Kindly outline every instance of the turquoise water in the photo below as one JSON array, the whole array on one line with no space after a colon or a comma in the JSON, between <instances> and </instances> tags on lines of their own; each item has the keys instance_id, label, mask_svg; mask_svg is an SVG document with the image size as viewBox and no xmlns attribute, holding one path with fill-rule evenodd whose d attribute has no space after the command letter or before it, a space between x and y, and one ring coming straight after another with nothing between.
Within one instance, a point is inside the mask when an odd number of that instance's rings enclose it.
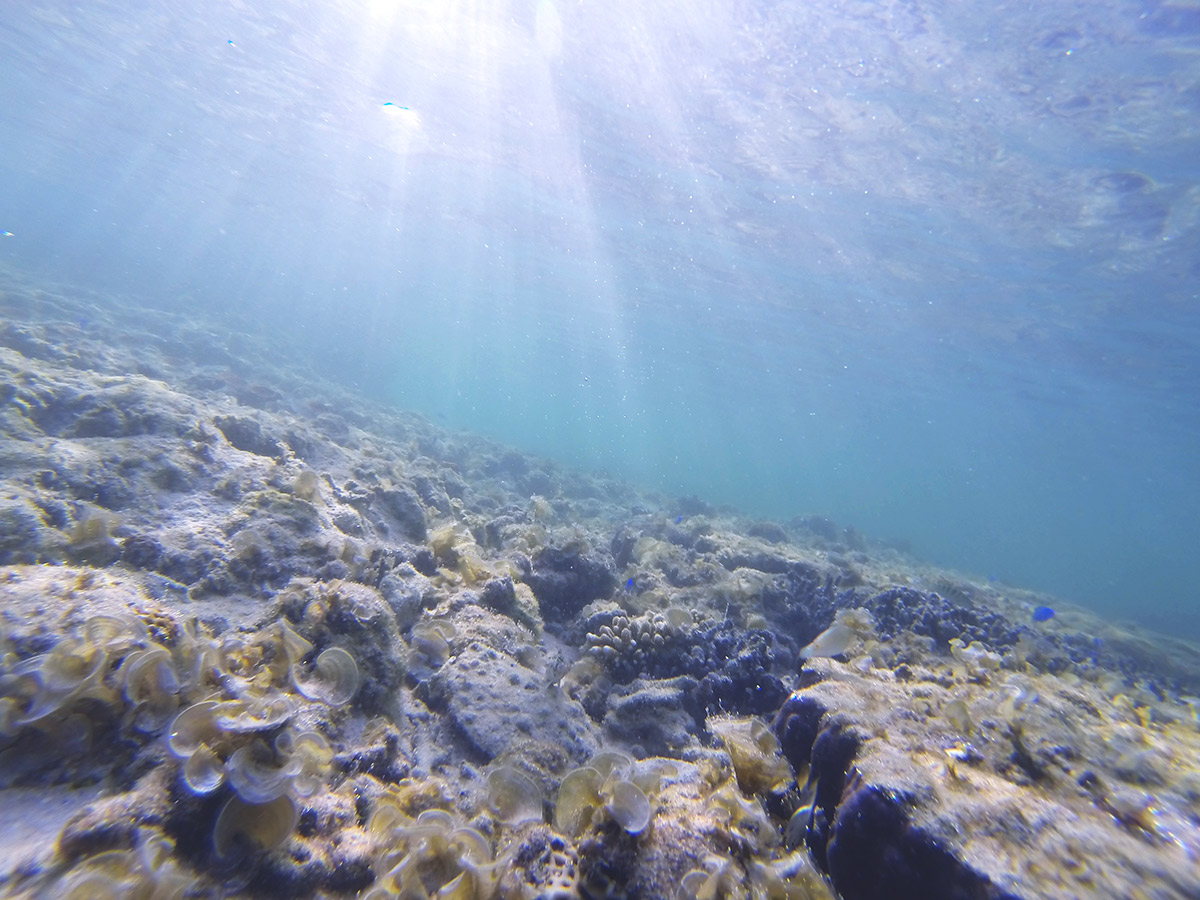
<instances>
[{"instance_id":1,"label":"turquoise water","mask_svg":"<svg viewBox=\"0 0 1200 900\"><path fill-rule=\"evenodd\" d=\"M235 327L286 331L311 365L372 395L543 454L779 520L816 511L941 563L1200 636L1195 556L1200 530L1200 408L1200 11L1181 3L723 3L281 2L259 10L188 2L21 3L0 8L0 262L33 278L228 316Z\"/></svg>"}]
</instances>

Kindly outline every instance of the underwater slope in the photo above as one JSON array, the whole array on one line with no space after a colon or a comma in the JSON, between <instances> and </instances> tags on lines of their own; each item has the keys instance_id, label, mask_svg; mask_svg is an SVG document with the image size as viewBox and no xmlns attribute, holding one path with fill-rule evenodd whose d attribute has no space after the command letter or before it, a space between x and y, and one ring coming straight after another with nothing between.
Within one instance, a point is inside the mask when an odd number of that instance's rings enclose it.
<instances>
[{"instance_id":1,"label":"underwater slope","mask_svg":"<svg viewBox=\"0 0 1200 900\"><path fill-rule=\"evenodd\" d=\"M1196 897L1200 892L1199 659L1195 647L1066 609L1036 624L1030 614L1050 599L932 569L818 516L757 523L694 498L666 498L574 471L374 405L308 376L286 347L114 299L49 292L15 282L3 287L0 362L4 372L0 456L0 802L12 812L1 825L0 890L14 898L58 895L432 897Z\"/></svg>"}]
</instances>

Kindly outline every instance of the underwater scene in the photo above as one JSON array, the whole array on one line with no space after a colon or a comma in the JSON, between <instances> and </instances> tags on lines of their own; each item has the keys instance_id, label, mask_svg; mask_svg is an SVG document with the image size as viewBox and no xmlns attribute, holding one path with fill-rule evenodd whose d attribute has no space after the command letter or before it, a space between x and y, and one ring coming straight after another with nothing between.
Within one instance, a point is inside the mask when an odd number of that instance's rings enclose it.
<instances>
[{"instance_id":1,"label":"underwater scene","mask_svg":"<svg viewBox=\"0 0 1200 900\"><path fill-rule=\"evenodd\" d=\"M32 900L1200 900L1200 7L1189 0L1044 0L608 0L21 0L0 8L0 899Z\"/></svg>"}]
</instances>

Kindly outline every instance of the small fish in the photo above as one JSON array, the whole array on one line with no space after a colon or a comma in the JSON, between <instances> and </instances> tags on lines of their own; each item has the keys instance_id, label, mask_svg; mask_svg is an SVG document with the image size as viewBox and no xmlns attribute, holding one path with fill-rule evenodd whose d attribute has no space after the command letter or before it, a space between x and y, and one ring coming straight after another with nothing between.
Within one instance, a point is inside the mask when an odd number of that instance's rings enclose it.
<instances>
[{"instance_id":1,"label":"small fish","mask_svg":"<svg viewBox=\"0 0 1200 900\"><path fill-rule=\"evenodd\" d=\"M10 237L14 236L14 233L10 231L2 231L4 232L0 232L0 236L5 237Z\"/></svg>"},{"instance_id":2,"label":"small fish","mask_svg":"<svg viewBox=\"0 0 1200 900\"><path fill-rule=\"evenodd\" d=\"M844 653L858 636L853 629L845 625L835 623L820 634L811 642L800 651L800 659L805 660L820 657L832 657Z\"/></svg>"},{"instance_id":3,"label":"small fish","mask_svg":"<svg viewBox=\"0 0 1200 900\"><path fill-rule=\"evenodd\" d=\"M625 591L633 591L635 584L634 578L630 577L627 581L625 585Z\"/></svg>"},{"instance_id":4,"label":"small fish","mask_svg":"<svg viewBox=\"0 0 1200 900\"><path fill-rule=\"evenodd\" d=\"M785 830L785 845L791 847L796 847L801 845L814 820L815 807L811 801L796 810L790 818Z\"/></svg>"},{"instance_id":5,"label":"small fish","mask_svg":"<svg viewBox=\"0 0 1200 900\"><path fill-rule=\"evenodd\" d=\"M678 515L675 520L675 524L680 524L683 520L684 517L682 515Z\"/></svg>"},{"instance_id":6,"label":"small fish","mask_svg":"<svg viewBox=\"0 0 1200 900\"><path fill-rule=\"evenodd\" d=\"M1032 621L1036 623L1044 622L1054 617L1056 614L1053 608L1046 606L1038 606L1033 611L1031 615Z\"/></svg>"},{"instance_id":7,"label":"small fish","mask_svg":"<svg viewBox=\"0 0 1200 900\"><path fill-rule=\"evenodd\" d=\"M813 825L815 814L815 800L818 783L818 779L813 777L811 769L804 786L800 788L797 808L790 818L785 830L785 841L787 847L796 847L801 845L808 831Z\"/></svg>"}]
</instances>

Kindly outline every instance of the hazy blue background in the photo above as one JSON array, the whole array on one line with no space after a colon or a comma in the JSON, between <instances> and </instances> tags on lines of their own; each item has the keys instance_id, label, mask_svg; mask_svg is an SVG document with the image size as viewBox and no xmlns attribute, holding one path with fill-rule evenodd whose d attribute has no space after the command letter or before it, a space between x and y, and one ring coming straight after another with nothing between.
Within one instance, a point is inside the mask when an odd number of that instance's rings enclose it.
<instances>
[{"instance_id":1,"label":"hazy blue background","mask_svg":"<svg viewBox=\"0 0 1200 900\"><path fill-rule=\"evenodd\" d=\"M734 2L730 0L359 0L23 2L0 5L0 232L0 263L41 276L196 309L237 309L262 328L291 330L319 368L397 403L535 451L777 518L822 511L873 536L906 539L926 557L1199 635L1200 344L1200 7L1188 2Z\"/></svg>"}]
</instances>

